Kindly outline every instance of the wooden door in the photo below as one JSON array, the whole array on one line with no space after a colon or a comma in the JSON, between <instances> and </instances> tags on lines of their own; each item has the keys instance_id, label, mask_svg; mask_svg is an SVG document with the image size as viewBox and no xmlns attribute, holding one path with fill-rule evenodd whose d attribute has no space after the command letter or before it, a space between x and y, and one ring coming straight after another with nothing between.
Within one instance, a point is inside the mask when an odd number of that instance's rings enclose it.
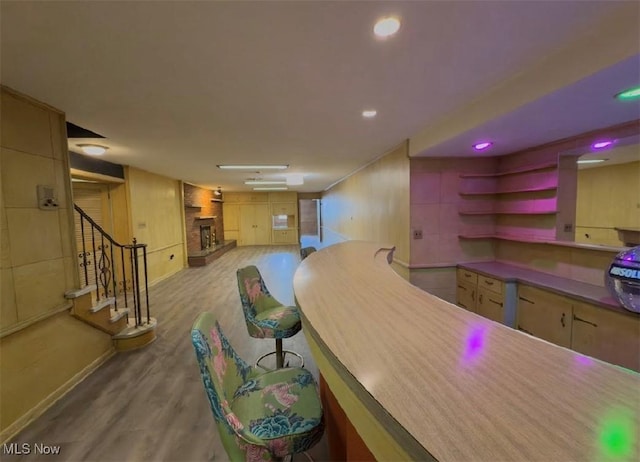
<instances>
[{"instance_id":1,"label":"wooden door","mask_svg":"<svg viewBox=\"0 0 640 462\"><path fill-rule=\"evenodd\" d=\"M613 311L583 303L575 302L573 306L572 339L571 348L577 352L640 372L640 319L635 315L617 313Z\"/></svg>"},{"instance_id":2,"label":"wooden door","mask_svg":"<svg viewBox=\"0 0 640 462\"><path fill-rule=\"evenodd\" d=\"M558 345L569 348L571 343L572 313L571 300L539 289L519 284L518 291L517 316L516 328L525 332Z\"/></svg>"},{"instance_id":3,"label":"wooden door","mask_svg":"<svg viewBox=\"0 0 640 462\"><path fill-rule=\"evenodd\" d=\"M255 245L255 205L243 204L239 206L239 240L238 245Z\"/></svg>"}]
</instances>

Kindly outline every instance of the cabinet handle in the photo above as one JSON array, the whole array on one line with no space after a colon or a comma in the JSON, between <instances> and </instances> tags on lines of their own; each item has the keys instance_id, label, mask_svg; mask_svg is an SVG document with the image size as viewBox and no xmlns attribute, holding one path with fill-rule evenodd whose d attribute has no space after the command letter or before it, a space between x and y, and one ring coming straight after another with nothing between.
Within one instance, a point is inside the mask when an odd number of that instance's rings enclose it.
<instances>
[{"instance_id":1,"label":"cabinet handle","mask_svg":"<svg viewBox=\"0 0 640 462\"><path fill-rule=\"evenodd\" d=\"M490 298L489 297L489 301L502 307L503 305L503 303L502 302L498 302Z\"/></svg>"},{"instance_id":2,"label":"cabinet handle","mask_svg":"<svg viewBox=\"0 0 640 462\"><path fill-rule=\"evenodd\" d=\"M578 317L574 314L573 316L573 320L583 322L591 325L595 327L598 325L592 322Z\"/></svg>"},{"instance_id":3,"label":"cabinet handle","mask_svg":"<svg viewBox=\"0 0 640 462\"><path fill-rule=\"evenodd\" d=\"M466 309L468 309L467 306L460 302L457 303L462 307Z\"/></svg>"},{"instance_id":4,"label":"cabinet handle","mask_svg":"<svg viewBox=\"0 0 640 462\"><path fill-rule=\"evenodd\" d=\"M531 304L535 304L536 303L526 298L519 296L518 299Z\"/></svg>"},{"instance_id":5,"label":"cabinet handle","mask_svg":"<svg viewBox=\"0 0 640 462\"><path fill-rule=\"evenodd\" d=\"M565 327L565 313L562 313L561 318L561 323L562 327Z\"/></svg>"},{"instance_id":6,"label":"cabinet handle","mask_svg":"<svg viewBox=\"0 0 640 462\"><path fill-rule=\"evenodd\" d=\"M479 301L481 305L483 302L483 294L479 294Z\"/></svg>"},{"instance_id":7,"label":"cabinet handle","mask_svg":"<svg viewBox=\"0 0 640 462\"><path fill-rule=\"evenodd\" d=\"M460 289L467 291L468 289L465 287L461 285L456 286Z\"/></svg>"},{"instance_id":8,"label":"cabinet handle","mask_svg":"<svg viewBox=\"0 0 640 462\"><path fill-rule=\"evenodd\" d=\"M475 301L475 290L472 290L471 297L472 301Z\"/></svg>"},{"instance_id":9,"label":"cabinet handle","mask_svg":"<svg viewBox=\"0 0 640 462\"><path fill-rule=\"evenodd\" d=\"M491 281L484 280L485 284L491 286L495 283Z\"/></svg>"},{"instance_id":10,"label":"cabinet handle","mask_svg":"<svg viewBox=\"0 0 640 462\"><path fill-rule=\"evenodd\" d=\"M464 273L464 277L469 278L473 276L469 273Z\"/></svg>"},{"instance_id":11,"label":"cabinet handle","mask_svg":"<svg viewBox=\"0 0 640 462\"><path fill-rule=\"evenodd\" d=\"M533 334L529 331L523 328L519 325L518 324L517 329L526 333L533 336Z\"/></svg>"}]
</instances>

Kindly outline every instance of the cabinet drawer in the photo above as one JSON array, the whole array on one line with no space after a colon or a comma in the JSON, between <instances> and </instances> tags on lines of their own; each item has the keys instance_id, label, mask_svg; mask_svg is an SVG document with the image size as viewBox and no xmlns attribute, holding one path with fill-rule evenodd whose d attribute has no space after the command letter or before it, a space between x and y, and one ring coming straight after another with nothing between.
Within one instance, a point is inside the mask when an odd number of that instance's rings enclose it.
<instances>
[{"instance_id":1,"label":"cabinet drawer","mask_svg":"<svg viewBox=\"0 0 640 462\"><path fill-rule=\"evenodd\" d=\"M457 270L457 277L459 282L461 281L474 285L476 285L478 280L478 274L465 269L459 268Z\"/></svg>"},{"instance_id":2,"label":"cabinet drawer","mask_svg":"<svg viewBox=\"0 0 640 462\"><path fill-rule=\"evenodd\" d=\"M475 312L476 308L476 286L463 281L458 281L457 286L457 291L456 293L457 297L456 304L470 311Z\"/></svg>"},{"instance_id":3,"label":"cabinet drawer","mask_svg":"<svg viewBox=\"0 0 640 462\"><path fill-rule=\"evenodd\" d=\"M502 294L503 292L502 288L503 284L500 280L481 275L478 275L478 287L486 289L493 292L497 294Z\"/></svg>"},{"instance_id":4,"label":"cabinet drawer","mask_svg":"<svg viewBox=\"0 0 640 462\"><path fill-rule=\"evenodd\" d=\"M273 230L273 244L283 244L296 243L297 238L295 230Z\"/></svg>"},{"instance_id":5,"label":"cabinet drawer","mask_svg":"<svg viewBox=\"0 0 640 462\"><path fill-rule=\"evenodd\" d=\"M476 308L476 312L484 317L500 323L504 323L504 309L503 296L483 287L479 287Z\"/></svg>"},{"instance_id":6,"label":"cabinet drawer","mask_svg":"<svg viewBox=\"0 0 640 462\"><path fill-rule=\"evenodd\" d=\"M571 341L572 315L572 305L570 300L564 297L532 287L519 284L518 289L517 312L517 319L516 328L527 333L561 346L569 348Z\"/></svg>"},{"instance_id":7,"label":"cabinet drawer","mask_svg":"<svg viewBox=\"0 0 640 462\"><path fill-rule=\"evenodd\" d=\"M296 215L296 203L272 203L271 206L273 215Z\"/></svg>"}]
</instances>

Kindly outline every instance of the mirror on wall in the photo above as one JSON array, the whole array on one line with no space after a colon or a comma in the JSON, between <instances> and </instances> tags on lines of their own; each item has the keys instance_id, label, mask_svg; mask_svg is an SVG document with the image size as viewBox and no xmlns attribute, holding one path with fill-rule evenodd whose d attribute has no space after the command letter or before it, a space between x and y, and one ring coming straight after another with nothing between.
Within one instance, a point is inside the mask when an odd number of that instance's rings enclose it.
<instances>
[{"instance_id":1,"label":"mirror on wall","mask_svg":"<svg viewBox=\"0 0 640 462\"><path fill-rule=\"evenodd\" d=\"M575 150L569 154L576 156L577 166L577 188L575 230L575 239L577 243L618 247L640 245L640 135L615 140L602 140L580 150Z\"/></svg>"}]
</instances>

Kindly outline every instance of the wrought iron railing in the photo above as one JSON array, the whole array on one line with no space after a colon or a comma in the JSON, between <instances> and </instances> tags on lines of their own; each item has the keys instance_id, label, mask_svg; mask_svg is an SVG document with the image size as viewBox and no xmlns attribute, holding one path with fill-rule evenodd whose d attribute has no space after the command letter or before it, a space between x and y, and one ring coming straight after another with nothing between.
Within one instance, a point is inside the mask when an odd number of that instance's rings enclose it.
<instances>
[{"instance_id":1,"label":"wrought iron railing","mask_svg":"<svg viewBox=\"0 0 640 462\"><path fill-rule=\"evenodd\" d=\"M147 257L146 244L138 244L134 237L132 244L121 244L115 241L112 237L78 206L74 204L74 208L79 215L79 228L81 244L78 255L80 261L79 265L83 269L85 285L93 284L97 285L96 300L100 302L101 298L115 297L114 308L118 312L118 303L124 302L125 308L132 308L136 326L150 323L149 299L147 269ZM147 319L143 322L143 300ZM126 318L129 319L129 311Z\"/></svg>"}]
</instances>

